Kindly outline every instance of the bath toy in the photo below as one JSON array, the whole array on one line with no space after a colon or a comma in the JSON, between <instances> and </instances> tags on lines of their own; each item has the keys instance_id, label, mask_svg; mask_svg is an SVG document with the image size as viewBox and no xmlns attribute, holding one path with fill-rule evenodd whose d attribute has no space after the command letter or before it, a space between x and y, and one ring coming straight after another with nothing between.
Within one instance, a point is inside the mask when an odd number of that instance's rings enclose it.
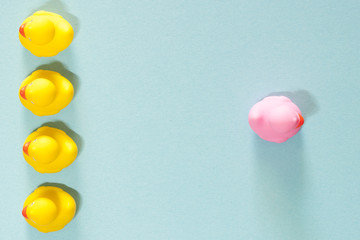
<instances>
[{"instance_id":1,"label":"bath toy","mask_svg":"<svg viewBox=\"0 0 360 240\"><path fill-rule=\"evenodd\" d=\"M37 11L31 16L25 19L19 29L19 38L22 45L34 55L40 57L49 57L57 55L60 52L66 49L71 43L73 39L74 33L72 26L61 16L57 14L51 12L43 11Z\"/></svg>"},{"instance_id":2,"label":"bath toy","mask_svg":"<svg viewBox=\"0 0 360 240\"><path fill-rule=\"evenodd\" d=\"M61 189L61 188L49 186L41 186L28 196L25 202L23 207L22 214L27 222L33 227L39 231L44 233L56 231L63 229L73 218L76 212L76 203L73 197L69 194Z\"/></svg>"},{"instance_id":3,"label":"bath toy","mask_svg":"<svg viewBox=\"0 0 360 240\"><path fill-rule=\"evenodd\" d=\"M248 120L251 128L263 139L268 141L273 142L279 143L284 142L297 133L300 129L304 122L304 120L298 107L288 98L284 96L271 96L265 98L261 101L255 104L251 109L249 113Z\"/></svg>"},{"instance_id":4,"label":"bath toy","mask_svg":"<svg viewBox=\"0 0 360 240\"><path fill-rule=\"evenodd\" d=\"M60 171L68 166L76 159L78 151L76 143L63 131L55 128L45 126L41 127L32 133L27 137L23 146L23 154L26 161L37 171L41 173L55 173Z\"/></svg>"},{"instance_id":5,"label":"bath toy","mask_svg":"<svg viewBox=\"0 0 360 240\"><path fill-rule=\"evenodd\" d=\"M57 113L62 109L66 107L71 101L74 95L74 90L73 86L70 81L58 73L53 71L43 70L36 70L22 82L19 92L19 97L22 104L36 115L41 116L49 115L53 115Z\"/></svg>"}]
</instances>

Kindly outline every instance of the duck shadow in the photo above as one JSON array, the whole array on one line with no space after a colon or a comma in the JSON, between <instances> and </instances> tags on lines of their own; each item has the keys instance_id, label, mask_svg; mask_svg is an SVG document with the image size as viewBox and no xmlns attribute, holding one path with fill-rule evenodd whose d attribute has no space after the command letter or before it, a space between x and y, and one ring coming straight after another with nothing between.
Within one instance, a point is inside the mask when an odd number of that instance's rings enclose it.
<instances>
[{"instance_id":1,"label":"duck shadow","mask_svg":"<svg viewBox=\"0 0 360 240\"><path fill-rule=\"evenodd\" d=\"M37 187L46 186L51 186L60 188L69 194L74 198L76 205L76 211L75 216L77 215L81 208L82 201L81 200L81 196L79 193L79 192L72 188L67 186L67 185L59 183L46 182L42 184Z\"/></svg>"},{"instance_id":2,"label":"duck shadow","mask_svg":"<svg viewBox=\"0 0 360 240\"><path fill-rule=\"evenodd\" d=\"M62 63L58 61L55 61L48 64L44 64L37 67L36 70L47 70L54 71L59 73L71 82L74 87L74 98L75 98L80 88L80 82L78 76L72 72L67 69Z\"/></svg>"},{"instance_id":3,"label":"duck shadow","mask_svg":"<svg viewBox=\"0 0 360 240\"><path fill-rule=\"evenodd\" d=\"M297 90L292 92L288 91L274 92L271 93L267 96L285 96L289 98L299 107L304 118L309 117L315 114L319 110L319 106L314 96L309 92L305 90Z\"/></svg>"},{"instance_id":4,"label":"duck shadow","mask_svg":"<svg viewBox=\"0 0 360 240\"><path fill-rule=\"evenodd\" d=\"M67 10L67 6L60 0L50 0L37 8L32 10L31 14L32 14L37 11L42 10L43 10L56 13L64 17L64 19L68 21L72 26L74 30L74 39L75 39L79 31L80 27L80 22L78 18L74 15L68 12Z\"/></svg>"},{"instance_id":5,"label":"duck shadow","mask_svg":"<svg viewBox=\"0 0 360 240\"><path fill-rule=\"evenodd\" d=\"M47 122L42 124L41 127L46 126L55 128L59 129L63 131L73 139L76 144L78 148L78 156L80 155L83 149L84 142L82 137L77 133L68 127L64 122L60 121L56 121L52 122Z\"/></svg>"},{"instance_id":6,"label":"duck shadow","mask_svg":"<svg viewBox=\"0 0 360 240\"><path fill-rule=\"evenodd\" d=\"M255 185L258 195L256 200L260 202L261 212L266 212L271 220L277 225L286 226L291 233L294 228L297 236L293 239L297 239L305 234L305 230L303 218L303 208L304 190L305 184L304 180L305 172L305 160L301 132L285 142L280 144L266 141L256 136L254 141L255 157Z\"/></svg>"}]
</instances>

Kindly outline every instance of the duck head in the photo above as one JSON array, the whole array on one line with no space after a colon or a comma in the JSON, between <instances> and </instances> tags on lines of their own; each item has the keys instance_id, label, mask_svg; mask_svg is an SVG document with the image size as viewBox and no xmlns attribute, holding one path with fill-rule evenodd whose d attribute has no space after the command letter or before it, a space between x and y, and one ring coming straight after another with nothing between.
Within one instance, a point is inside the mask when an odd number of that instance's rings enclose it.
<instances>
[{"instance_id":1,"label":"duck head","mask_svg":"<svg viewBox=\"0 0 360 240\"><path fill-rule=\"evenodd\" d=\"M51 200L47 198L38 198L28 205L24 207L22 211L22 215L26 218L39 225L47 225L54 221L57 216L58 210L56 204Z\"/></svg>"},{"instance_id":2,"label":"duck head","mask_svg":"<svg viewBox=\"0 0 360 240\"><path fill-rule=\"evenodd\" d=\"M32 19L32 20L21 25L19 29L20 34L25 38L37 45L43 45L48 43L51 42L55 35L55 27L54 23L45 16L37 16L33 18Z\"/></svg>"},{"instance_id":3,"label":"duck head","mask_svg":"<svg viewBox=\"0 0 360 240\"><path fill-rule=\"evenodd\" d=\"M25 143L23 147L23 151L26 155L30 156L33 160L40 163L47 164L55 160L57 157L60 151L60 147L57 141L53 138L49 136L40 136L35 139L35 140Z\"/></svg>"},{"instance_id":4,"label":"duck head","mask_svg":"<svg viewBox=\"0 0 360 240\"><path fill-rule=\"evenodd\" d=\"M26 85L20 89L20 96L24 99L29 101L33 104L37 106L42 107L46 106L53 102L56 96L56 88L54 84L50 80L43 78L38 78Z\"/></svg>"},{"instance_id":5,"label":"duck head","mask_svg":"<svg viewBox=\"0 0 360 240\"><path fill-rule=\"evenodd\" d=\"M272 110L269 115L269 123L272 129L278 132L282 133L286 133L291 131L302 126L304 122L304 119L301 114L297 113L296 111L291 108L287 106L279 106Z\"/></svg>"}]
</instances>

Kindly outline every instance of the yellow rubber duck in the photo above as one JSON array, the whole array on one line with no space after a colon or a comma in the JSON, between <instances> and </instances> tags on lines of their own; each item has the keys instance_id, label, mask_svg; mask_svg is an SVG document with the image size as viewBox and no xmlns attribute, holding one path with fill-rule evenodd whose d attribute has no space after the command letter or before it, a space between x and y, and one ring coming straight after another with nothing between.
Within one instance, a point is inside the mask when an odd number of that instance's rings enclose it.
<instances>
[{"instance_id":1,"label":"yellow rubber duck","mask_svg":"<svg viewBox=\"0 0 360 240\"><path fill-rule=\"evenodd\" d=\"M23 146L23 154L26 161L37 171L41 173L55 173L60 171L70 165L75 160L77 156L78 150L76 143L63 131L55 128L45 126L41 127L32 133L27 137Z\"/></svg>"},{"instance_id":2,"label":"yellow rubber duck","mask_svg":"<svg viewBox=\"0 0 360 240\"><path fill-rule=\"evenodd\" d=\"M36 115L40 116L53 115L57 113L64 108L70 103L73 98L74 94L74 90L73 86L70 81L58 73L53 71L45 70L36 70L22 82L19 92L19 97L22 104Z\"/></svg>"},{"instance_id":3,"label":"yellow rubber duck","mask_svg":"<svg viewBox=\"0 0 360 240\"><path fill-rule=\"evenodd\" d=\"M28 223L39 231L44 233L56 231L63 229L73 218L76 212L76 203L73 197L69 194L61 189L61 188L49 186L43 186L38 188L32 193L26 199L23 207L22 214Z\"/></svg>"},{"instance_id":4,"label":"yellow rubber duck","mask_svg":"<svg viewBox=\"0 0 360 240\"><path fill-rule=\"evenodd\" d=\"M69 22L65 20L62 16L51 12L43 11L37 11L31 16L25 19L19 29L19 37L20 41L24 47L36 56L41 57L49 57L57 55L61 51L65 50L71 43L73 39L74 33L73 29Z\"/></svg>"}]
</instances>

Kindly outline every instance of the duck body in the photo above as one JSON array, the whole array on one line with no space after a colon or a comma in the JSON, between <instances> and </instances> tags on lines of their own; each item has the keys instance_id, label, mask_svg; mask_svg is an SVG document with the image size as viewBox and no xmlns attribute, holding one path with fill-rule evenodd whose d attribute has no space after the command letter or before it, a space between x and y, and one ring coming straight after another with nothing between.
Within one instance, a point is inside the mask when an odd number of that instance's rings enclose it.
<instances>
[{"instance_id":1,"label":"duck body","mask_svg":"<svg viewBox=\"0 0 360 240\"><path fill-rule=\"evenodd\" d=\"M27 137L23 146L23 155L27 163L28 163L37 171L41 173L55 173L60 171L70 165L75 160L77 156L78 150L76 143L63 131L55 128L45 126L41 127L32 133Z\"/></svg>"},{"instance_id":2,"label":"duck body","mask_svg":"<svg viewBox=\"0 0 360 240\"><path fill-rule=\"evenodd\" d=\"M35 228L39 231L44 233L56 231L63 229L74 217L76 212L76 203L73 197L69 194L61 189L61 188L49 186L41 186L28 196L24 203L22 213L25 219L31 226Z\"/></svg>"},{"instance_id":3,"label":"duck body","mask_svg":"<svg viewBox=\"0 0 360 240\"><path fill-rule=\"evenodd\" d=\"M255 104L251 109L249 113L248 119L250 126L256 134L257 134L263 139L272 142L280 143L284 142L296 134L300 129L304 122L300 109L288 98L284 96L271 96L265 98L261 101Z\"/></svg>"},{"instance_id":4,"label":"duck body","mask_svg":"<svg viewBox=\"0 0 360 240\"><path fill-rule=\"evenodd\" d=\"M37 11L31 16L25 19L20 27L19 32L19 38L22 45L34 55L40 57L49 57L57 55L61 51L67 48L71 43L73 39L74 33L72 26L61 16L55 13L44 11Z\"/></svg>"},{"instance_id":5,"label":"duck body","mask_svg":"<svg viewBox=\"0 0 360 240\"><path fill-rule=\"evenodd\" d=\"M72 101L74 94L74 90L73 86L70 81L57 72L46 70L36 70L22 82L19 91L19 97L22 104L33 113L38 116L54 115L64 108Z\"/></svg>"}]
</instances>

